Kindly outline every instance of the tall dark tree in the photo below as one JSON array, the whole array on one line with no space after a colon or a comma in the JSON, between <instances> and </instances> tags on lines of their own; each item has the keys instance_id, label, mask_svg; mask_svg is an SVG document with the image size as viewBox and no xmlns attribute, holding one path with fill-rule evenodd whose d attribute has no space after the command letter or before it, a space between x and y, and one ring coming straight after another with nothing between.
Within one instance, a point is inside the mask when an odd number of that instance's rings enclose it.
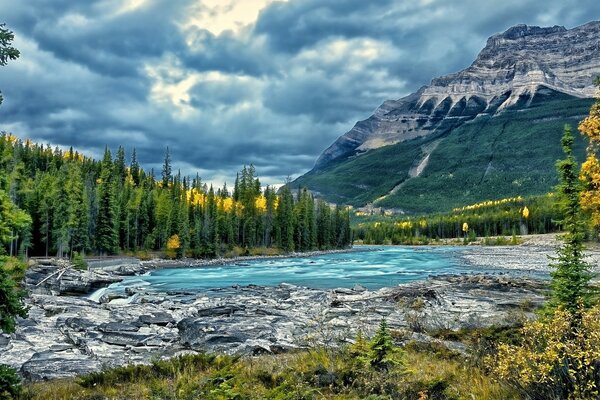
<instances>
[{"instance_id":1,"label":"tall dark tree","mask_svg":"<svg viewBox=\"0 0 600 400\"><path fill-rule=\"evenodd\" d=\"M136 186L140 184L140 166L137 157L136 149L134 147L133 149L131 158L130 171L130 172L133 182Z\"/></svg>"},{"instance_id":2,"label":"tall dark tree","mask_svg":"<svg viewBox=\"0 0 600 400\"><path fill-rule=\"evenodd\" d=\"M118 249L118 240L115 205L115 188L114 183L111 178L113 170L112 159L110 150L106 147L101 166L101 170L98 185L98 214L96 224L96 247L101 254L114 254Z\"/></svg>"},{"instance_id":3,"label":"tall dark tree","mask_svg":"<svg viewBox=\"0 0 600 400\"><path fill-rule=\"evenodd\" d=\"M169 148L167 147L166 149L164 161L162 169L162 184L164 188L167 188L170 184L172 180L172 175L171 158Z\"/></svg>"},{"instance_id":4,"label":"tall dark tree","mask_svg":"<svg viewBox=\"0 0 600 400\"><path fill-rule=\"evenodd\" d=\"M277 230L278 246L286 251L294 251L294 211L293 196L288 186L286 185L281 190L278 210L277 215L277 221L278 225Z\"/></svg>"},{"instance_id":5,"label":"tall dark tree","mask_svg":"<svg viewBox=\"0 0 600 400\"><path fill-rule=\"evenodd\" d=\"M583 244L585 234L584 230L585 224L582 219L580 200L581 186L578 178L579 174L577 163L573 154L573 147L574 139L569 126L565 126L564 134L562 138L562 145L566 158L556 163L559 175L559 184L558 188L559 202L564 214L563 226L566 232L562 237L563 243L557 251L558 255L553 266L555 270L551 273L552 279L552 307L564 307L573 314L577 314L581 312L580 306L591 306L592 292L589 284L592 277L589 264L584 261Z\"/></svg>"}]
</instances>

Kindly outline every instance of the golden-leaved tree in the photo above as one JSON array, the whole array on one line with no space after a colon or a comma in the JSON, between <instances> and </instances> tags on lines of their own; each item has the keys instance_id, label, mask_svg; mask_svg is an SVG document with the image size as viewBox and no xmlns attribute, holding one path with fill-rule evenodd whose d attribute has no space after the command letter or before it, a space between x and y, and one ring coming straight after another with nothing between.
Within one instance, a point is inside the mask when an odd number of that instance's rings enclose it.
<instances>
[{"instance_id":1,"label":"golden-leaved tree","mask_svg":"<svg viewBox=\"0 0 600 400\"><path fill-rule=\"evenodd\" d=\"M589 141L586 160L581 167L580 179L583 184L583 189L581 195L581 205L583 210L591 215L591 222L597 235L600 231L600 162L598 159L598 155L600 148L600 95L597 101L591 108L589 115L579 124L579 130ZM600 87L600 78L598 78L595 83Z\"/></svg>"}]
</instances>

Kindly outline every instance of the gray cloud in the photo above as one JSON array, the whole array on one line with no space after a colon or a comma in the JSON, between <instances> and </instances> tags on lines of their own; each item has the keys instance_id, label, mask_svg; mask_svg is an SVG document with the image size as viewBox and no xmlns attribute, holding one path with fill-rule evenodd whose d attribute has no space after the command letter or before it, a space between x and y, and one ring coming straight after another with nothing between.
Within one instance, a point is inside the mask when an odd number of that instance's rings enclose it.
<instances>
[{"instance_id":1,"label":"gray cloud","mask_svg":"<svg viewBox=\"0 0 600 400\"><path fill-rule=\"evenodd\" d=\"M149 168L160 166L167 144L179 169L189 175L199 170L207 181L233 180L236 171L245 163L255 163L264 183L279 183L288 175L296 176L311 168L319 153L360 119L364 119L386 99L402 97L439 75L454 72L469 65L490 36L518 23L577 26L600 14L600 4L595 0L550 0L462 1L338 0L325 2L318 0L294 0L270 3L252 25L215 34L207 27L185 25L188 16L204 7L196 1L148 0L134 11L117 13L121 1L34 0L19 2L0 0L2 19L15 33L23 57L0 70L0 86L6 98L0 110L0 129L10 129L17 135L57 145L78 147L92 155L100 154L105 145L136 147L141 161Z\"/></svg>"}]
</instances>

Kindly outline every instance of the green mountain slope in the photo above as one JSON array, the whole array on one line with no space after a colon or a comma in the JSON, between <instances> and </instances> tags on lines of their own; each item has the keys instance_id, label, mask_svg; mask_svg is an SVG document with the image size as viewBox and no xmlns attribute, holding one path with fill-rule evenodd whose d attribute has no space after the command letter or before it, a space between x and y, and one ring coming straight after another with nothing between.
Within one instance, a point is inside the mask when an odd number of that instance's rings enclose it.
<instances>
[{"instance_id":1,"label":"green mountain slope","mask_svg":"<svg viewBox=\"0 0 600 400\"><path fill-rule=\"evenodd\" d=\"M334 160L324 168L310 172L291 183L292 187L307 187L320 196L332 202L362 206L372 202L375 206L398 209L409 212L422 212L443 211L453 207L485 200L512 196L541 194L550 191L557 182L555 163L561 156L560 138L565 124L571 124L575 130L578 123L588 112L593 99L582 99L542 87L532 98L523 95L516 104L496 114L480 114L476 118L450 130L436 130L427 136ZM582 159L585 151L584 141L578 137L575 150Z\"/></svg>"}]
</instances>

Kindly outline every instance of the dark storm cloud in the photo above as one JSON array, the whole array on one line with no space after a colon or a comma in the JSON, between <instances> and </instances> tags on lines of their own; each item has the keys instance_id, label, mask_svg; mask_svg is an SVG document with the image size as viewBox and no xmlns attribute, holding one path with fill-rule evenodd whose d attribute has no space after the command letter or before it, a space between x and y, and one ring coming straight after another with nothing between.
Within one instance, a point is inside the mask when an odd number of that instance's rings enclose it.
<instances>
[{"instance_id":1,"label":"dark storm cloud","mask_svg":"<svg viewBox=\"0 0 600 400\"><path fill-rule=\"evenodd\" d=\"M267 35L269 43L279 51L294 53L303 48L311 46L331 36L339 36L350 38L385 34L397 27L393 22L396 13L393 0L366 1L362 0L346 0L330 2L325 2L318 0L306 0L286 3L274 3L261 12L255 28L255 33Z\"/></svg>"},{"instance_id":2,"label":"dark storm cloud","mask_svg":"<svg viewBox=\"0 0 600 400\"><path fill-rule=\"evenodd\" d=\"M104 145L135 147L144 166L160 169L165 147L169 145L176 167L190 174L199 169L205 180L232 179L242 164L255 163L264 183L280 182L288 175L297 175L309 169L319 153L360 119L365 119L383 100L400 98L436 77L468 67L489 36L516 24L577 26L600 16L599 1L532 0L478 1L322 0L293 0L268 4L253 25L215 33L201 23L189 24L187 19L196 12L213 12L200 0L148 0L133 10L118 11L128 2L119 0L31 0L19 2L0 0L1 19L15 32L22 57L0 71L0 86L6 98L0 110L0 129L52 144L77 147L93 155L101 154Z\"/></svg>"},{"instance_id":3,"label":"dark storm cloud","mask_svg":"<svg viewBox=\"0 0 600 400\"><path fill-rule=\"evenodd\" d=\"M140 61L154 57L159 57L166 51L181 52L185 47L185 43L178 31L176 25L182 14L181 8L173 6L172 2L163 0L154 0L134 13L126 13L110 18L105 18L108 11L105 1L66 1L50 2L42 0L34 0L8 6L8 2L1 2L8 12L2 16L11 23L11 28L21 32L37 42L41 48L52 53L57 58L78 63L102 74L115 76L124 75L136 75Z\"/></svg>"},{"instance_id":4,"label":"dark storm cloud","mask_svg":"<svg viewBox=\"0 0 600 400\"><path fill-rule=\"evenodd\" d=\"M195 70L202 71L216 70L229 73L257 76L267 73L277 73L269 61L271 55L262 48L248 41L237 38L230 32L224 32L217 36L206 30L195 28L188 34L190 39L190 49L181 55L186 66Z\"/></svg>"}]
</instances>

